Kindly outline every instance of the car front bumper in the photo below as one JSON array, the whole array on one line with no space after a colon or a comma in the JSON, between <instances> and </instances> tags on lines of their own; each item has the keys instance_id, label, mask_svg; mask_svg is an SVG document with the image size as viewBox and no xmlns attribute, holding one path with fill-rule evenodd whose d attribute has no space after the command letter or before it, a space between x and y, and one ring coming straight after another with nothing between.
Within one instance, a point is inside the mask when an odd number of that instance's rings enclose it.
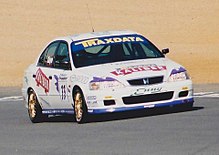
<instances>
[{"instance_id":1,"label":"car front bumper","mask_svg":"<svg viewBox=\"0 0 219 155\"><path fill-rule=\"evenodd\" d=\"M194 102L193 95L193 89L191 80L185 80L187 81L173 82L165 82L160 84L145 86L137 86L133 87L133 86L123 88L116 90L112 90L91 91L85 97L88 108L88 113L93 114L105 113L118 112L133 110L137 110L144 109L160 107L191 104Z\"/></svg>"},{"instance_id":2,"label":"car front bumper","mask_svg":"<svg viewBox=\"0 0 219 155\"><path fill-rule=\"evenodd\" d=\"M142 106L144 105L139 106L127 107L117 107L105 108L97 109L99 108L94 109L90 109L89 108L88 113L94 114L109 113L114 112L118 112L134 110L139 110L153 108L164 107L168 107L169 105L169 107L173 106L180 105L192 104L194 101L193 97L188 99L179 100L167 102L159 104L154 104L148 105Z\"/></svg>"}]
</instances>

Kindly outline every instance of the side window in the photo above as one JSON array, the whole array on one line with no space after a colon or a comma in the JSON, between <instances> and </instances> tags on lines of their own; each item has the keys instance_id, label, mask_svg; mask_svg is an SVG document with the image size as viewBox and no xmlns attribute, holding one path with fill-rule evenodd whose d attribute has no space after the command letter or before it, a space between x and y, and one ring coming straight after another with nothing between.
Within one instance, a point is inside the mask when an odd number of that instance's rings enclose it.
<instances>
[{"instance_id":1,"label":"side window","mask_svg":"<svg viewBox=\"0 0 219 155\"><path fill-rule=\"evenodd\" d=\"M70 66L70 59L68 50L68 46L67 43L61 42L55 55L54 60L54 66L55 68L64 69L68 69L72 68Z\"/></svg>"},{"instance_id":2,"label":"side window","mask_svg":"<svg viewBox=\"0 0 219 155\"><path fill-rule=\"evenodd\" d=\"M38 62L38 66L52 67L54 57L56 49L57 49L59 42L55 42L51 44L44 50L44 51L41 55Z\"/></svg>"}]
</instances>

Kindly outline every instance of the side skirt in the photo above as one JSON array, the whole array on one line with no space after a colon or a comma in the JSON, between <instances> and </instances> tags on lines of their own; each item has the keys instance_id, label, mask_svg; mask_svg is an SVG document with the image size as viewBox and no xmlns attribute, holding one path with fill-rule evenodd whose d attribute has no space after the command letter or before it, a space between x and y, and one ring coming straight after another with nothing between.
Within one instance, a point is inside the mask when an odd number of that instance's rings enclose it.
<instances>
[{"instance_id":1,"label":"side skirt","mask_svg":"<svg viewBox=\"0 0 219 155\"><path fill-rule=\"evenodd\" d=\"M43 114L50 115L55 115L70 114L74 114L74 109L43 109L42 112Z\"/></svg>"}]
</instances>

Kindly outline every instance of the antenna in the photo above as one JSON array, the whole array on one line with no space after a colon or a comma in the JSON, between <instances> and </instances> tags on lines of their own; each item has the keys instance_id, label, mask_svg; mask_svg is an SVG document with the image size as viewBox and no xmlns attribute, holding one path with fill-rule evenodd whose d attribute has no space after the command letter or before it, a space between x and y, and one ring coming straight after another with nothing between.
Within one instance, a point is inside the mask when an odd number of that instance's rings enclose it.
<instances>
[{"instance_id":1,"label":"antenna","mask_svg":"<svg viewBox=\"0 0 219 155\"><path fill-rule=\"evenodd\" d=\"M88 4L87 5L88 12L90 23L92 28L92 32L94 32L94 29L92 21L91 15Z\"/></svg>"}]
</instances>

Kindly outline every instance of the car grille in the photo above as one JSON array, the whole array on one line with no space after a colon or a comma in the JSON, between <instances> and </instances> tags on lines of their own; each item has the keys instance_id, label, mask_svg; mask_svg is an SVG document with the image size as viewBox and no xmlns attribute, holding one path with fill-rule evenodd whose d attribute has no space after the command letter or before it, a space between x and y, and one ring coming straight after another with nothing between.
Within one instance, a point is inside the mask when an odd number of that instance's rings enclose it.
<instances>
[{"instance_id":1,"label":"car grille","mask_svg":"<svg viewBox=\"0 0 219 155\"><path fill-rule=\"evenodd\" d=\"M160 93L152 94L144 95L136 96L124 97L122 98L124 103L125 104L129 105L130 104L135 104L144 103L151 102L162 101L172 99L174 92L172 91L168 92Z\"/></svg>"},{"instance_id":2,"label":"car grille","mask_svg":"<svg viewBox=\"0 0 219 155\"><path fill-rule=\"evenodd\" d=\"M144 78L138 79L128 80L128 82L129 84L134 86L139 85L148 85L162 83L163 81L163 76L156 76L158 77L154 77Z\"/></svg>"}]
</instances>

